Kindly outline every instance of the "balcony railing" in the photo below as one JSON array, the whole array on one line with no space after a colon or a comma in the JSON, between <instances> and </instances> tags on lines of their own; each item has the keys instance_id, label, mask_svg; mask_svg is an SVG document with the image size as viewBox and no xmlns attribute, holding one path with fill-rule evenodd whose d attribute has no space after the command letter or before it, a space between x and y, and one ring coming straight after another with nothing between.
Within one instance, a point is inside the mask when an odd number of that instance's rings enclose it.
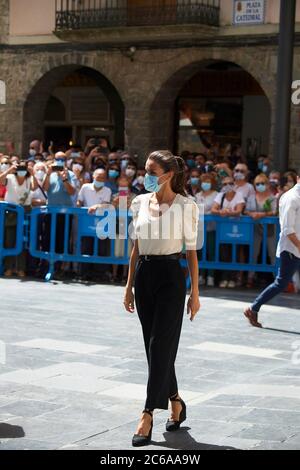
<instances>
[{"instance_id":1,"label":"balcony railing","mask_svg":"<svg viewBox=\"0 0 300 470\"><path fill-rule=\"evenodd\" d=\"M200 24L214 26L219 26L219 20L220 0L56 0L56 30L71 30L94 29L109 27L130 26L148 26L165 25L188 24Z\"/></svg>"}]
</instances>

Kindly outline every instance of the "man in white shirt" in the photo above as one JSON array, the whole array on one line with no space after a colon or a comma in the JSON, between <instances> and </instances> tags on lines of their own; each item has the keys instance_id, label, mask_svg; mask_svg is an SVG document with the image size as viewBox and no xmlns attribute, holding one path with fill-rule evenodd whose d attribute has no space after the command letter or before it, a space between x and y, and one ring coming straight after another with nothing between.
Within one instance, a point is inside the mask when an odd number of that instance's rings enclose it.
<instances>
[{"instance_id":1,"label":"man in white shirt","mask_svg":"<svg viewBox=\"0 0 300 470\"><path fill-rule=\"evenodd\" d=\"M110 203L111 199L112 192L109 187L105 186L106 178L106 169L96 169L93 174L93 183L87 183L82 186L80 190L78 195L78 199L77 203L78 207L89 207L89 213L95 213L101 204Z\"/></svg>"},{"instance_id":2,"label":"man in white shirt","mask_svg":"<svg viewBox=\"0 0 300 470\"><path fill-rule=\"evenodd\" d=\"M93 183L86 183L81 188L78 195L77 206L80 207L88 207L88 213L92 215L95 214L98 208L111 202L112 190L108 187L104 185L107 179L107 173L105 169L101 168L95 170L93 174ZM111 266L107 264L102 264L96 265L92 263L82 263L81 272L81 276L87 280L91 280L99 274L102 280L110 280L110 274ZM98 256L109 256L110 252L110 240L108 239L99 239L97 252ZM82 237L82 254L92 255L94 248L94 240L90 237Z\"/></svg>"},{"instance_id":3,"label":"man in white shirt","mask_svg":"<svg viewBox=\"0 0 300 470\"><path fill-rule=\"evenodd\" d=\"M262 306L286 288L296 271L300 269L300 174L299 172L297 183L294 187L282 196L280 200L279 207L280 224L281 228L280 238L278 243L276 256L280 259L280 264L277 276L273 284L266 288L244 312L245 315L253 326L261 327L261 324L257 321L259 311Z\"/></svg>"}]
</instances>

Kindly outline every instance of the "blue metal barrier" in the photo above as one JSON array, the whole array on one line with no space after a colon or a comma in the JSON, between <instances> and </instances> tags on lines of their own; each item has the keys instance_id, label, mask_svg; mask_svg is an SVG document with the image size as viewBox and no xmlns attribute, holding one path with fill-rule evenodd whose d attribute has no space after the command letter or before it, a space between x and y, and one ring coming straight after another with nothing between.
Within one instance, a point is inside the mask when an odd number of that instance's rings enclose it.
<instances>
[{"instance_id":1,"label":"blue metal barrier","mask_svg":"<svg viewBox=\"0 0 300 470\"><path fill-rule=\"evenodd\" d=\"M0 202L0 275L2 275L4 270L3 263L3 258L7 256L15 256L21 253L23 249L24 217L24 210L22 206L12 204L4 202ZM10 248L5 248L5 223L6 217L14 213L16 214L16 242L14 247Z\"/></svg>"},{"instance_id":2,"label":"blue metal barrier","mask_svg":"<svg viewBox=\"0 0 300 470\"><path fill-rule=\"evenodd\" d=\"M267 245L268 227L274 226L274 244L277 245L280 229L278 217L267 217L257 220L255 220L248 216L242 216L237 218L231 217L225 217L209 215L205 215L204 220L204 241L201 256L199 262L199 267L204 269L208 268L213 269L264 272L276 272L277 265L267 264L267 258L268 254ZM216 256L214 261L208 261L207 238L207 234L206 227L209 222L215 222L216 226L215 239L215 252ZM255 227L261 224L262 231L261 264L253 259L255 238L254 233ZM249 246L249 261L245 262L237 260L237 246ZM232 256L230 261L226 262L220 261L220 251L224 245L232 245Z\"/></svg>"},{"instance_id":3,"label":"blue metal barrier","mask_svg":"<svg viewBox=\"0 0 300 470\"><path fill-rule=\"evenodd\" d=\"M234 217L224 217L212 215L205 215L203 228L204 232L203 241L203 245L198 259L199 269L258 272L270 272L275 274L278 269L278 260L274 265L267 263L268 251L267 245L268 227L274 227L274 250L276 250L276 246L279 238L280 228L278 217L267 217L257 220L255 220L248 216ZM214 242L215 254L214 260L209 260L207 237L208 236L207 227L207 223L215 223L215 238ZM261 263L253 259L255 238L255 228L261 224L262 235L261 254ZM231 254L230 260L225 262L220 260L221 251L226 249L226 246L230 246ZM244 261L238 260L238 252L239 247L246 247L248 260ZM187 261L185 258L181 260L182 267L187 267ZM187 280L187 287L191 286L189 277Z\"/></svg>"},{"instance_id":4,"label":"blue metal barrier","mask_svg":"<svg viewBox=\"0 0 300 470\"><path fill-rule=\"evenodd\" d=\"M111 227L115 226L116 217L121 217L124 222L124 232L128 234L128 226L131 219L130 212L117 210L111 212L108 208L100 215L89 215L86 208L67 208L43 206L34 208L31 213L30 234L30 240L29 249L32 256L47 260L49 264L49 271L45 280L50 280L54 271L54 265L55 261L74 262L80 262L114 264L128 264L129 260L127 255L128 245L128 237L124 239L124 256L116 257L114 253L115 247L114 233L109 232L105 224L109 213ZM267 243L268 227L273 226L275 231L274 243L277 243L279 232L279 222L277 217L271 217L255 220L247 216L242 216L238 218L204 215L204 241L199 260L199 268L204 269L265 272L276 272L277 265L267 264ZM261 262L259 263L253 259L254 235L254 227L260 224L263 232L261 254ZM211 260L208 252L206 224L215 222L215 259ZM57 239L56 235L57 215L65 215L65 221L63 235L63 248L61 252L57 252L56 247ZM42 247L46 234L39 234L39 219L46 216L51 217L51 221L49 225L49 246L47 250ZM98 251L98 243L100 235L112 237L109 242L109 254L99 256ZM82 241L84 237L89 237L93 243L93 254L82 254ZM230 245L232 253L231 260L226 262L220 260L220 253L224 245ZM243 262L239 260L237 251L239 246L248 246L249 253L248 260ZM70 247L70 226L76 227L76 238L73 242L72 250ZM187 267L187 260L183 257L180 262L183 267ZM186 283L189 285L189 278Z\"/></svg>"},{"instance_id":5,"label":"blue metal barrier","mask_svg":"<svg viewBox=\"0 0 300 470\"><path fill-rule=\"evenodd\" d=\"M46 276L46 280L50 280L54 272L55 262L59 261L68 262L80 262L114 264L128 264L129 260L127 255L129 238L124 238L124 256L117 257L114 255L115 247L115 241L114 237L117 217L124 221L124 230L127 234L129 223L132 217L128 211L103 209L102 215L91 215L86 208L67 208L43 206L34 208L31 212L29 252L30 250L30 255L49 261L49 271ZM57 242L56 230L58 217L61 215L65 217L63 236L63 248L62 252L57 252L56 246ZM101 238L111 237L109 241L109 253L104 256L98 255L98 243ZM50 230L49 237L45 234L39 234L40 217L51 217L49 226ZM82 240L86 237L93 240L93 254L83 254ZM48 250L42 248L46 237L48 238ZM70 235L72 242L72 248L70 248Z\"/></svg>"}]
</instances>

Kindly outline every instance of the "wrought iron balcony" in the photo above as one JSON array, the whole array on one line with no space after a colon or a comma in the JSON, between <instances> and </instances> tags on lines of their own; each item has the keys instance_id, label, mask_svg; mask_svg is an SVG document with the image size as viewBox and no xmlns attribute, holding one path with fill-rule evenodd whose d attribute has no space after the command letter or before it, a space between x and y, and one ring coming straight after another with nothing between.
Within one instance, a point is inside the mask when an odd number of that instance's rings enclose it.
<instances>
[{"instance_id":1,"label":"wrought iron balcony","mask_svg":"<svg viewBox=\"0 0 300 470\"><path fill-rule=\"evenodd\" d=\"M109 27L146 26L186 24L197 24L213 26L219 26L219 20L220 0L56 0L56 31L73 30L97 29Z\"/></svg>"}]
</instances>

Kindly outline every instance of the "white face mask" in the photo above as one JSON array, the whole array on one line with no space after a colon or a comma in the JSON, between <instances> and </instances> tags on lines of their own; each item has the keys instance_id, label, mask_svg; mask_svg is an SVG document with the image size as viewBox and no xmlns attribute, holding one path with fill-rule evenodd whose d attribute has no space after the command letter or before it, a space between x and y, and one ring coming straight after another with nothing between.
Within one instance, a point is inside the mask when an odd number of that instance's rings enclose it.
<instances>
[{"instance_id":1,"label":"white face mask","mask_svg":"<svg viewBox=\"0 0 300 470\"><path fill-rule=\"evenodd\" d=\"M130 177L134 176L135 172L135 170L130 168L128 168L125 170L125 174Z\"/></svg>"},{"instance_id":2,"label":"white face mask","mask_svg":"<svg viewBox=\"0 0 300 470\"><path fill-rule=\"evenodd\" d=\"M45 171L41 170L37 170L35 173L36 178L39 180L43 180L43 179L45 175Z\"/></svg>"},{"instance_id":3,"label":"white face mask","mask_svg":"<svg viewBox=\"0 0 300 470\"><path fill-rule=\"evenodd\" d=\"M1 164L1 168L0 166L2 172L4 172L10 168L10 164L6 163Z\"/></svg>"},{"instance_id":4,"label":"white face mask","mask_svg":"<svg viewBox=\"0 0 300 470\"><path fill-rule=\"evenodd\" d=\"M221 192L227 194L229 192L233 191L234 187L234 185L229 183L227 184L226 185L222 187Z\"/></svg>"},{"instance_id":5,"label":"white face mask","mask_svg":"<svg viewBox=\"0 0 300 470\"><path fill-rule=\"evenodd\" d=\"M239 172L235 172L234 175L234 179L237 181L241 181L245 180L245 174Z\"/></svg>"},{"instance_id":6,"label":"white face mask","mask_svg":"<svg viewBox=\"0 0 300 470\"><path fill-rule=\"evenodd\" d=\"M37 153L36 150L32 149L29 150L29 155L34 157L36 154Z\"/></svg>"},{"instance_id":7,"label":"white face mask","mask_svg":"<svg viewBox=\"0 0 300 470\"><path fill-rule=\"evenodd\" d=\"M83 167L81 164L76 163L74 164L73 165L73 170L77 170L82 171Z\"/></svg>"}]
</instances>

